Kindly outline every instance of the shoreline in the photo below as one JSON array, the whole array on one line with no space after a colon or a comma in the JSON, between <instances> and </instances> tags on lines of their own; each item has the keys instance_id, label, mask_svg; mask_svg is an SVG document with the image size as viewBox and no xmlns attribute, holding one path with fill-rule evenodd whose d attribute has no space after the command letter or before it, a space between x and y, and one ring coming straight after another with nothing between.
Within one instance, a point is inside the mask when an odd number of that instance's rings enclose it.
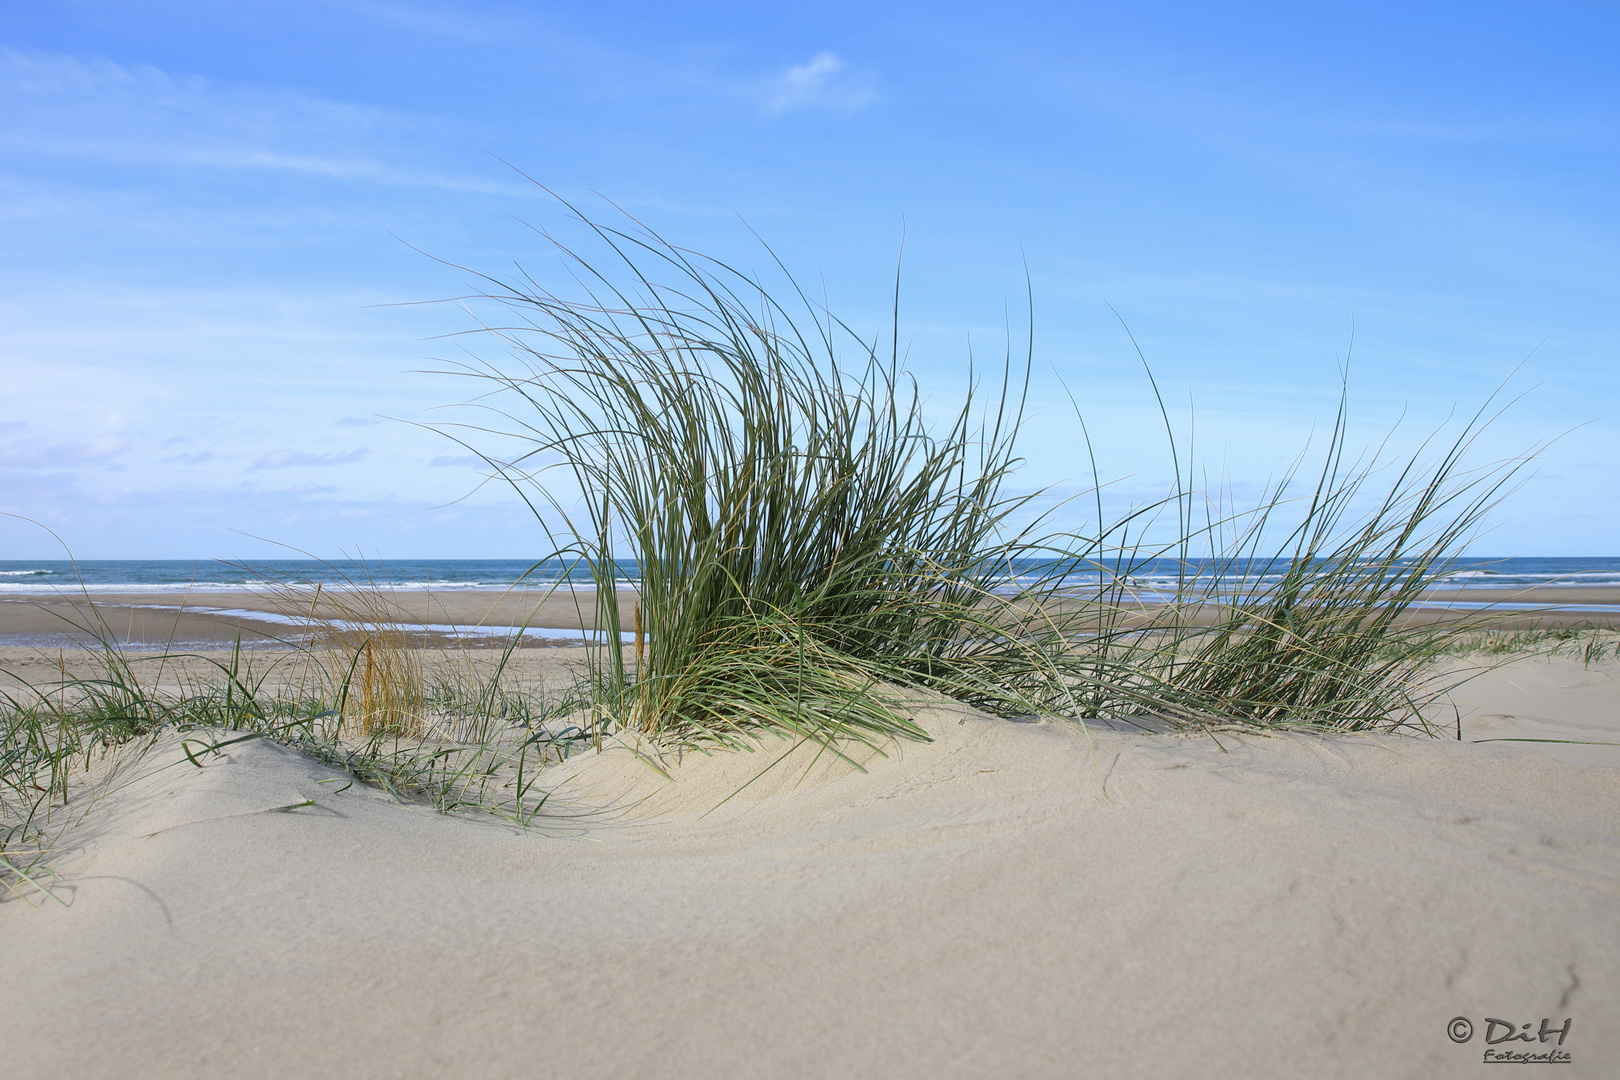
<instances>
[{"instance_id":1,"label":"shoreline","mask_svg":"<svg viewBox=\"0 0 1620 1080\"><path fill-rule=\"evenodd\" d=\"M49 597L9 595L0 590L0 646L64 647L95 642L84 629L98 618L119 642L135 647L160 648L166 643L190 646L216 646L231 643L240 635L244 648L290 648L308 639L304 630L314 596L277 596L247 591L198 593L178 597L164 593L129 592ZM527 648L579 644L596 630L595 595L589 590L488 591L444 589L382 594L388 622L410 632L423 645L503 645L515 629L524 629L520 644ZM313 609L320 618L343 618L347 594L335 592ZM622 626L632 626L635 594L627 590L618 595Z\"/></svg>"},{"instance_id":2,"label":"shoreline","mask_svg":"<svg viewBox=\"0 0 1620 1080\"><path fill-rule=\"evenodd\" d=\"M0 590L0 646L58 648L95 643L82 629L100 619L119 642L134 648L201 647L229 644L240 636L244 648L291 648L301 642L314 591L279 596L245 590L186 593L134 590L48 595ZM380 592L392 623L421 637L421 645L504 645L516 628L523 627L522 648L582 644L597 628L594 589L531 589L447 588ZM1620 585L1504 588L1451 588L1432 590L1402 618L1405 623L1419 625L1491 616L1491 628L1509 631L1579 627L1620 627ZM345 599L362 593L333 590L316 611L323 617L340 617ZM634 589L619 591L621 629L633 626ZM1150 612L1160 605L1145 601L1133 607Z\"/></svg>"}]
</instances>

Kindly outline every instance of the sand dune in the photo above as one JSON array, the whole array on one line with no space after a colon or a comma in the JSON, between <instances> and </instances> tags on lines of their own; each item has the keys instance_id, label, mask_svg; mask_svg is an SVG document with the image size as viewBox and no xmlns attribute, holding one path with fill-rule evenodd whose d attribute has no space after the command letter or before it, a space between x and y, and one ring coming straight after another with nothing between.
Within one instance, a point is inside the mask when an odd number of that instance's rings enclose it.
<instances>
[{"instance_id":1,"label":"sand dune","mask_svg":"<svg viewBox=\"0 0 1620 1080\"><path fill-rule=\"evenodd\" d=\"M1558 760L1574 763L1605 764L1620 767L1620 746L1592 743L1620 743L1620 665L1612 662L1587 665L1570 658L1546 658L1533 660L1521 659L1482 674L1459 687L1452 696L1460 715L1465 740L1509 739L1574 740L1570 743L1553 742L1525 743Z\"/></svg>"},{"instance_id":2,"label":"sand dune","mask_svg":"<svg viewBox=\"0 0 1620 1080\"><path fill-rule=\"evenodd\" d=\"M818 1076L1464 1076L1481 1066L1487 1018L1571 1020L1568 1076L1609 1076L1620 1051L1620 779L1613 766L1558 761L1528 744L1315 736L1190 738L999 721L935 702L919 714L935 740L841 761L773 742L754 755L665 757L656 773L629 747L612 744L559 766L552 823L531 832L400 805L268 742L240 743L195 769L168 744L68 836L56 864L70 907L0 905L8 978L0 992L8 1076ZM1543 712L1619 740L1612 690L1581 719L1560 703L1585 694L1557 664L1520 665ZM1469 1016L1479 1033L1460 1046L1445 1035L1453 1017ZM792 749L787 758L737 794L759 767Z\"/></svg>"}]
</instances>

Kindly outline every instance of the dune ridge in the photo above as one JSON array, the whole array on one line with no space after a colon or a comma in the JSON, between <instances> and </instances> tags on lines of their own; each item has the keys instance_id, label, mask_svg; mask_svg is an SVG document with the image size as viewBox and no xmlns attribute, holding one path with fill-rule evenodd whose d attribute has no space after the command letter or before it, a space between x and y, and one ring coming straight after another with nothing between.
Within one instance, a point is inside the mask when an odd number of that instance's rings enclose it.
<instances>
[{"instance_id":1,"label":"dune ridge","mask_svg":"<svg viewBox=\"0 0 1620 1080\"><path fill-rule=\"evenodd\" d=\"M942 702L922 702L915 715L935 741L890 745L851 764L795 750L765 779L717 807L758 755L683 755L654 769L612 743L552 769L557 813L532 831L401 805L266 740L235 744L194 769L171 742L147 759L148 776L103 801L57 863L71 907L3 905L0 931L13 973L0 995L15 1076L663 1076L1210 1076L1465 1076L1481 1065L1482 1035L1461 1046L1445 1036L1453 1016L1571 1019L1569 1076L1606 1076L1620 1043L1620 784L1613 766L1557 761L1528 744L1306 735L1186 737L997 720Z\"/></svg>"}]
</instances>

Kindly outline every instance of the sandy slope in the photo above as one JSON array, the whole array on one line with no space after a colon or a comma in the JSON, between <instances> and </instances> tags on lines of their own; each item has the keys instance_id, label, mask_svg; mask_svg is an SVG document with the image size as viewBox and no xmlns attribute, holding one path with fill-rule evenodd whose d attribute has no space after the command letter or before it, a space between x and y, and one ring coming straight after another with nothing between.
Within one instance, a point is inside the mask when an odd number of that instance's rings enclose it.
<instances>
[{"instance_id":1,"label":"sandy slope","mask_svg":"<svg viewBox=\"0 0 1620 1080\"><path fill-rule=\"evenodd\" d=\"M866 770L799 750L723 804L783 743L755 755L666 761L667 783L622 746L560 766L556 827L532 833L396 805L270 743L245 743L196 770L171 746L146 761L148 776L105 800L56 861L71 908L0 905L7 1076L570 1076L1465 1076L1480 1070L1486 1017L1571 1020L1569 1076L1609 1076L1620 1057L1620 771L1566 763L1524 745L1378 738L1182 738L1002 722L941 706L921 715L936 740L861 762ZM1447 1022L1461 1014L1480 1030L1465 1046L1446 1038ZM1541 710L1558 713L1558 691L1541 688Z\"/></svg>"},{"instance_id":2,"label":"sandy slope","mask_svg":"<svg viewBox=\"0 0 1620 1080\"><path fill-rule=\"evenodd\" d=\"M1519 738L1620 743L1620 663L1608 662L1588 666L1570 658L1521 659L1482 674L1459 687L1452 696L1461 715L1464 740ZM1554 758L1574 763L1597 763L1620 766L1620 747L1555 743L1527 744Z\"/></svg>"}]
</instances>

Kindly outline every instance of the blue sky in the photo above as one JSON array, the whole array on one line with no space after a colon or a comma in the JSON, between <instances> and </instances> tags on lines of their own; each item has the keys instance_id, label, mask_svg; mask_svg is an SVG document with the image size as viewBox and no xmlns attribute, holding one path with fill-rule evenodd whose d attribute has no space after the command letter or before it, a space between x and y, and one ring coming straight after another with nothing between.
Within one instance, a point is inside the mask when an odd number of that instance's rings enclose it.
<instances>
[{"instance_id":1,"label":"blue sky","mask_svg":"<svg viewBox=\"0 0 1620 1080\"><path fill-rule=\"evenodd\" d=\"M1620 514L1613 474L1620 445L1620 200L1616 200L1618 15L1605 4L1295 4L807 5L781 11L755 4L103 3L7 4L0 51L0 509L48 524L82 557L265 557L261 536L327 556L354 549L389 557L525 557L541 547L533 522L509 495L484 487L453 444L417 425L469 392L454 380L419 372L457 347L436 337L469 327L454 305L387 306L463 294L469 276L424 255L499 274L518 262L547 282L559 268L527 223L568 231L560 208L506 163L589 208L605 196L676 242L752 267L763 259L751 227L857 328L880 330L904 234L903 338L920 382L942 413L960 391L970 345L980 358L1004 348L1007 307L1021 324L1026 261L1034 291L1036 375L1023 482L1071 493L1087 480L1061 378L1076 393L1120 499L1162 492L1170 471L1151 396L1113 307L1129 323L1183 424L1191 403L1203 460L1243 496L1283 470L1334 409L1338 363L1352 342L1352 410L1358 442L1373 442L1400 419L1397 449L1487 395L1528 356L1512 386L1530 391L1487 439L1480 462L1562 435L1475 550L1495 554L1617 554ZM0 524L0 558L48 557L58 549L32 525Z\"/></svg>"}]
</instances>

